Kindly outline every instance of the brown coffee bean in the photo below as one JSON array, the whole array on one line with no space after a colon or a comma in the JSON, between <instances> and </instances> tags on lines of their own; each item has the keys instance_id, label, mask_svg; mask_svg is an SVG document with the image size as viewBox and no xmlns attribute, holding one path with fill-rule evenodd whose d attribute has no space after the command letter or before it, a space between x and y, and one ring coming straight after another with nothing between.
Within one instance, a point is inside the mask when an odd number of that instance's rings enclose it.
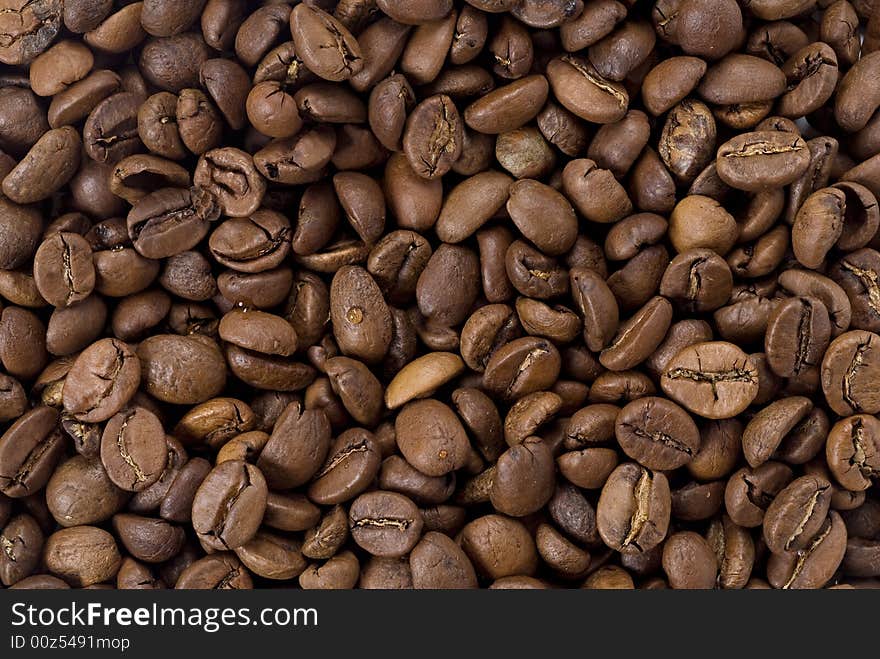
<instances>
[{"instance_id":1,"label":"brown coffee bean","mask_svg":"<svg viewBox=\"0 0 880 659\"><path fill-rule=\"evenodd\" d=\"M661 378L661 385L667 394L692 412L708 418L720 419L733 417L745 409L757 395L758 387L757 371L751 358L734 345L726 342L707 342L696 344L686 348L668 362Z\"/></svg>"},{"instance_id":2,"label":"brown coffee bean","mask_svg":"<svg viewBox=\"0 0 880 659\"><path fill-rule=\"evenodd\" d=\"M414 108L407 119L406 126L403 137L403 149L414 172L423 178L432 179L446 174L462 152L463 130L461 119L452 99L444 95L435 95L425 100Z\"/></svg>"},{"instance_id":3,"label":"brown coffee bean","mask_svg":"<svg viewBox=\"0 0 880 659\"><path fill-rule=\"evenodd\" d=\"M378 473L381 458L374 436L368 431L353 427L339 435L331 446L324 465L317 473L308 490L308 496L315 503L324 505L340 503L354 498L366 489Z\"/></svg>"},{"instance_id":4,"label":"brown coffee bean","mask_svg":"<svg viewBox=\"0 0 880 659\"><path fill-rule=\"evenodd\" d=\"M418 589L464 589L477 587L477 580L474 568L467 556L459 546L447 536L440 533L431 531L426 533L410 554L410 566L412 573L413 586Z\"/></svg>"},{"instance_id":5,"label":"brown coffee bean","mask_svg":"<svg viewBox=\"0 0 880 659\"><path fill-rule=\"evenodd\" d=\"M836 481L847 490L861 491L870 487L878 470L877 463L880 452L877 445L880 438L880 426L875 416L860 414L845 418L834 425L828 435L825 451L827 464Z\"/></svg>"},{"instance_id":6,"label":"brown coffee bean","mask_svg":"<svg viewBox=\"0 0 880 659\"><path fill-rule=\"evenodd\" d=\"M712 589L715 585L718 567L715 555L708 542L696 533L689 531L683 531L670 536L664 545L663 552L663 568L669 578L670 586L676 589Z\"/></svg>"},{"instance_id":7,"label":"brown coffee bean","mask_svg":"<svg viewBox=\"0 0 880 659\"><path fill-rule=\"evenodd\" d=\"M839 515L832 511L809 546L802 550L783 554L772 554L768 560L767 573L770 583L775 587L783 589L798 588L820 588L829 581L839 566L846 552L846 529Z\"/></svg>"},{"instance_id":8,"label":"brown coffee bean","mask_svg":"<svg viewBox=\"0 0 880 659\"><path fill-rule=\"evenodd\" d=\"M16 166L8 172L2 182L2 191L11 200L19 204L28 204L44 200L60 189L70 181L76 171L80 158L82 147L82 142L77 131L69 125L45 132Z\"/></svg>"},{"instance_id":9,"label":"brown coffee bean","mask_svg":"<svg viewBox=\"0 0 880 659\"><path fill-rule=\"evenodd\" d=\"M564 55L550 61L547 67L547 76L554 94L561 104L576 115L588 121L605 124L619 121L626 113L629 103L629 95L622 85L606 78L596 70L592 64L583 58L570 55Z\"/></svg>"},{"instance_id":10,"label":"brown coffee bean","mask_svg":"<svg viewBox=\"0 0 880 659\"><path fill-rule=\"evenodd\" d=\"M534 574L537 566L537 554L534 540L525 526L517 520L499 515L492 514L476 518L462 529L461 538L461 546L479 574L488 578L497 579L509 576Z\"/></svg>"},{"instance_id":11,"label":"brown coffee bean","mask_svg":"<svg viewBox=\"0 0 880 659\"><path fill-rule=\"evenodd\" d=\"M767 509L764 519L763 536L768 548L775 553L780 553L806 549L819 532L827 516L831 493L831 486L828 481L814 476L804 476L793 481L779 493Z\"/></svg>"},{"instance_id":12,"label":"brown coffee bean","mask_svg":"<svg viewBox=\"0 0 880 659\"><path fill-rule=\"evenodd\" d=\"M602 490L596 513L598 531L606 545L623 553L640 553L649 551L665 539L669 521L671 504L668 481L662 473L654 473L633 463L627 463L619 466L610 474Z\"/></svg>"},{"instance_id":13,"label":"brown coffee bean","mask_svg":"<svg viewBox=\"0 0 880 659\"><path fill-rule=\"evenodd\" d=\"M266 482L259 469L242 461L228 461L216 466L203 481L195 495L192 511L192 522L201 542L215 550L232 549L242 546L254 536L262 519L266 505L267 495Z\"/></svg>"},{"instance_id":14,"label":"brown coffee bean","mask_svg":"<svg viewBox=\"0 0 880 659\"><path fill-rule=\"evenodd\" d=\"M143 372L144 387L148 393L162 401L177 404L197 404L216 396L224 387L226 379L226 368L222 354L214 341L205 337L168 335L153 335L138 346L138 356Z\"/></svg>"},{"instance_id":15,"label":"brown coffee bean","mask_svg":"<svg viewBox=\"0 0 880 659\"><path fill-rule=\"evenodd\" d=\"M161 423L157 417L146 409L133 407L114 415L106 425L102 436L100 454L102 463L111 481L122 489L130 491L141 491L157 481L165 469L167 457L164 434Z\"/></svg>"},{"instance_id":16,"label":"brown coffee bean","mask_svg":"<svg viewBox=\"0 0 880 659\"><path fill-rule=\"evenodd\" d=\"M700 434L694 422L684 410L666 399L654 397L645 397L632 402L625 406L617 416L615 424L615 434L618 442L625 453L647 468L665 471L675 469L687 463L698 453L700 446Z\"/></svg>"},{"instance_id":17,"label":"brown coffee bean","mask_svg":"<svg viewBox=\"0 0 880 659\"><path fill-rule=\"evenodd\" d=\"M777 131L765 131L743 134L730 140L719 148L717 161L718 175L725 183L737 189L753 192L786 185L796 180L806 171L810 163L810 154L806 144L800 137Z\"/></svg>"},{"instance_id":18,"label":"brown coffee bean","mask_svg":"<svg viewBox=\"0 0 880 659\"><path fill-rule=\"evenodd\" d=\"M547 99L549 88L547 78L541 75L530 75L494 90L484 95L465 109L464 119L468 126L481 133L498 134L519 128L535 118Z\"/></svg>"},{"instance_id":19,"label":"brown coffee bean","mask_svg":"<svg viewBox=\"0 0 880 659\"><path fill-rule=\"evenodd\" d=\"M83 587L109 580L116 575L122 560L116 543L112 535L106 531L93 526L78 526L60 530L47 537L44 549L45 564L49 571L62 578L73 586Z\"/></svg>"},{"instance_id":20,"label":"brown coffee bean","mask_svg":"<svg viewBox=\"0 0 880 659\"><path fill-rule=\"evenodd\" d=\"M391 492L376 491L364 494L353 501L349 511L349 521L352 537L359 546L376 556L397 557L407 554L417 543L421 534L423 522L420 513L413 502L401 495Z\"/></svg>"},{"instance_id":21,"label":"brown coffee bean","mask_svg":"<svg viewBox=\"0 0 880 659\"><path fill-rule=\"evenodd\" d=\"M178 589L193 590L197 589L228 590L251 589L253 585L251 575L236 556L230 552L219 552L194 561L180 573L174 587Z\"/></svg>"},{"instance_id":22,"label":"brown coffee bean","mask_svg":"<svg viewBox=\"0 0 880 659\"><path fill-rule=\"evenodd\" d=\"M392 332L391 316L378 285L367 271L357 266L343 266L334 276L330 291L330 314L335 337L343 353L359 358L368 363L374 363L382 359L390 344Z\"/></svg>"},{"instance_id":23,"label":"brown coffee bean","mask_svg":"<svg viewBox=\"0 0 880 659\"><path fill-rule=\"evenodd\" d=\"M18 498L39 490L48 482L56 464L63 454L64 444L62 436L56 427L58 413L55 409L43 406L39 406L32 409L16 420L0 438L0 490L6 496Z\"/></svg>"},{"instance_id":24,"label":"brown coffee bean","mask_svg":"<svg viewBox=\"0 0 880 659\"><path fill-rule=\"evenodd\" d=\"M840 335L831 342L823 358L821 366L821 382L826 400L833 411L842 416L861 413L874 414L880 411L880 398L874 384L875 380L874 374L877 368L875 361L877 354L875 348L880 341L880 337L870 332L855 330Z\"/></svg>"},{"instance_id":25,"label":"brown coffee bean","mask_svg":"<svg viewBox=\"0 0 880 659\"><path fill-rule=\"evenodd\" d=\"M469 442L461 422L450 408L436 400L428 399L408 403L398 415L395 424L398 446L408 462L427 475L432 476L440 476L463 467L468 456Z\"/></svg>"}]
</instances>

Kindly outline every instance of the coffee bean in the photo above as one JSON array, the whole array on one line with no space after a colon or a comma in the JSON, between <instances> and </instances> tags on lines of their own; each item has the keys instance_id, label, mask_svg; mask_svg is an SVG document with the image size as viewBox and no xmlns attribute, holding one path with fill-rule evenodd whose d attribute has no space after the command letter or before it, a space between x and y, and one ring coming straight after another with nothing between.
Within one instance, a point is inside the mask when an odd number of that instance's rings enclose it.
<instances>
[{"instance_id":1,"label":"coffee bean","mask_svg":"<svg viewBox=\"0 0 880 659\"><path fill-rule=\"evenodd\" d=\"M754 468L764 463L774 454L788 434L805 418L812 408L812 404L809 399L801 396L793 396L770 404L757 413L747 425L743 433L742 440L743 452L748 463Z\"/></svg>"},{"instance_id":2,"label":"coffee bean","mask_svg":"<svg viewBox=\"0 0 880 659\"><path fill-rule=\"evenodd\" d=\"M767 509L764 519L764 539L769 549L775 553L779 553L807 549L820 530L828 512L831 492L829 482L813 476L804 476L793 481L779 493Z\"/></svg>"},{"instance_id":3,"label":"coffee bean","mask_svg":"<svg viewBox=\"0 0 880 659\"><path fill-rule=\"evenodd\" d=\"M547 76L553 92L561 104L576 115L588 121L605 124L620 120L625 114L629 104L629 96L625 88L617 82L607 79L595 69L593 65L583 58L571 55L564 55L550 61L547 67Z\"/></svg>"},{"instance_id":4,"label":"coffee bean","mask_svg":"<svg viewBox=\"0 0 880 659\"><path fill-rule=\"evenodd\" d=\"M205 337L184 337L172 335L154 335L139 345L137 354L143 371L143 382L147 391L160 400L180 404L194 404L206 401L222 391L226 378L226 371L222 356L215 342Z\"/></svg>"},{"instance_id":5,"label":"coffee bean","mask_svg":"<svg viewBox=\"0 0 880 659\"><path fill-rule=\"evenodd\" d=\"M479 574L485 577L495 579L516 575L530 575L534 573L537 563L537 556L535 542L526 527L519 522L507 517L493 514L479 517L464 527L461 537L461 547L471 560Z\"/></svg>"},{"instance_id":6,"label":"coffee bean","mask_svg":"<svg viewBox=\"0 0 880 659\"><path fill-rule=\"evenodd\" d=\"M712 589L715 585L718 567L715 555L708 542L699 535L690 531L684 531L671 535L663 546L663 568L669 578L670 586L676 589Z\"/></svg>"},{"instance_id":7,"label":"coffee bean","mask_svg":"<svg viewBox=\"0 0 880 659\"><path fill-rule=\"evenodd\" d=\"M252 579L248 571L234 554L227 552L219 552L193 562L181 572L175 584L175 588L188 590L205 589L228 590L251 589L253 585Z\"/></svg>"},{"instance_id":8,"label":"coffee bean","mask_svg":"<svg viewBox=\"0 0 880 659\"><path fill-rule=\"evenodd\" d=\"M735 345L725 342L706 342L687 347L668 362L661 378L661 385L667 394L693 412L709 418L720 419L733 417L746 408L756 396L758 387L757 372L752 360Z\"/></svg>"},{"instance_id":9,"label":"coffee bean","mask_svg":"<svg viewBox=\"0 0 880 659\"><path fill-rule=\"evenodd\" d=\"M220 397L212 399L194 407L183 416L174 429L174 435L187 444L203 444L213 448L219 448L236 435L252 430L256 422L255 414L251 407L237 399Z\"/></svg>"},{"instance_id":10,"label":"coffee bean","mask_svg":"<svg viewBox=\"0 0 880 659\"><path fill-rule=\"evenodd\" d=\"M0 545L4 551L0 555L0 581L8 587L31 575L38 566L44 543L44 535L37 522L31 515L21 514L12 518L4 526L0 535Z\"/></svg>"},{"instance_id":11,"label":"coffee bean","mask_svg":"<svg viewBox=\"0 0 880 659\"><path fill-rule=\"evenodd\" d=\"M378 491L364 494L352 502L349 513L349 521L352 537L359 546L376 556L393 557L403 556L409 552L419 540L423 523L417 508L410 500L400 494Z\"/></svg>"},{"instance_id":12,"label":"coffee bean","mask_svg":"<svg viewBox=\"0 0 880 659\"><path fill-rule=\"evenodd\" d=\"M878 458L877 443L880 439L880 429L874 416L860 414L848 417L835 424L829 433L825 449L827 464L836 481L848 490L861 491L869 488L877 471L876 463Z\"/></svg>"},{"instance_id":13,"label":"coffee bean","mask_svg":"<svg viewBox=\"0 0 880 659\"><path fill-rule=\"evenodd\" d=\"M324 464L316 474L308 490L308 496L314 502L320 504L332 504L344 502L355 497L366 489L378 473L380 462L380 455L374 436L369 431L353 428L340 434L331 445Z\"/></svg>"},{"instance_id":14,"label":"coffee bean","mask_svg":"<svg viewBox=\"0 0 880 659\"><path fill-rule=\"evenodd\" d=\"M810 156L806 143L799 137L781 132L764 132L744 133L719 147L717 163L719 177L730 186L739 189L754 192L791 183L803 174L809 166Z\"/></svg>"},{"instance_id":15,"label":"coffee bean","mask_svg":"<svg viewBox=\"0 0 880 659\"><path fill-rule=\"evenodd\" d=\"M640 553L649 551L665 538L669 522L671 504L668 481L662 473L655 473L633 463L627 463L619 466L610 474L602 490L596 513L598 531L606 545L624 553Z\"/></svg>"},{"instance_id":16,"label":"coffee bean","mask_svg":"<svg viewBox=\"0 0 880 659\"><path fill-rule=\"evenodd\" d=\"M615 424L615 435L621 447L626 454L648 468L665 471L677 468L690 461L700 448L700 435L694 422L685 411L670 401L655 397L645 397L632 402L625 406L618 415Z\"/></svg>"},{"instance_id":17,"label":"coffee bean","mask_svg":"<svg viewBox=\"0 0 880 659\"><path fill-rule=\"evenodd\" d=\"M244 565L255 574L268 579L285 580L296 578L306 569L307 564L300 550L299 542L265 531L258 531L254 538L234 551Z\"/></svg>"},{"instance_id":18,"label":"coffee bean","mask_svg":"<svg viewBox=\"0 0 880 659\"><path fill-rule=\"evenodd\" d=\"M829 581L839 566L846 552L846 529L839 515L832 511L809 546L799 552L788 552L784 554L772 554L768 560L767 573L769 581L774 587L783 589L798 588L819 588Z\"/></svg>"},{"instance_id":19,"label":"coffee bean","mask_svg":"<svg viewBox=\"0 0 880 659\"><path fill-rule=\"evenodd\" d=\"M877 398L873 381L874 361L876 353L875 347L880 339L873 333L860 330L854 330L841 335L831 342L821 364L821 381L826 400L833 411L842 416L861 413L872 414L880 411L880 402Z\"/></svg>"},{"instance_id":20,"label":"coffee bean","mask_svg":"<svg viewBox=\"0 0 880 659\"><path fill-rule=\"evenodd\" d=\"M76 171L81 154L82 142L78 133L73 127L66 126L45 132L17 165L7 173L2 182L2 191L11 200L20 204L29 204L46 199L70 181Z\"/></svg>"},{"instance_id":21,"label":"coffee bean","mask_svg":"<svg viewBox=\"0 0 880 659\"><path fill-rule=\"evenodd\" d=\"M395 422L398 446L408 462L427 475L432 476L441 476L464 466L469 447L469 441L461 423L453 411L447 406L435 400L411 401L399 413Z\"/></svg>"},{"instance_id":22,"label":"coffee bean","mask_svg":"<svg viewBox=\"0 0 880 659\"><path fill-rule=\"evenodd\" d=\"M403 137L403 149L414 172L423 178L432 179L442 176L451 168L462 152L463 128L460 116L452 100L446 95L436 95L427 99L415 107L408 117Z\"/></svg>"},{"instance_id":23,"label":"coffee bean","mask_svg":"<svg viewBox=\"0 0 880 659\"><path fill-rule=\"evenodd\" d=\"M448 536L433 531L426 533L410 554L410 566L412 573L413 586L418 589L464 589L477 587L477 580L474 568L467 556Z\"/></svg>"},{"instance_id":24,"label":"coffee bean","mask_svg":"<svg viewBox=\"0 0 880 659\"><path fill-rule=\"evenodd\" d=\"M77 526L57 531L47 538L44 548L45 563L48 570L74 586L83 587L106 581L114 577L120 566L121 558L116 542L111 534L104 530L93 526Z\"/></svg>"},{"instance_id":25,"label":"coffee bean","mask_svg":"<svg viewBox=\"0 0 880 659\"><path fill-rule=\"evenodd\" d=\"M171 559L179 553L185 540L185 534L182 528L170 524L164 520L123 513L113 516L113 527L126 550L137 559L150 563L158 563Z\"/></svg>"},{"instance_id":26,"label":"coffee bean","mask_svg":"<svg viewBox=\"0 0 880 659\"><path fill-rule=\"evenodd\" d=\"M193 527L205 545L219 551L240 547L251 539L258 529L266 506L267 494L266 482L259 469L242 461L229 461L216 466L208 475L199 487L193 500L192 517Z\"/></svg>"}]
</instances>

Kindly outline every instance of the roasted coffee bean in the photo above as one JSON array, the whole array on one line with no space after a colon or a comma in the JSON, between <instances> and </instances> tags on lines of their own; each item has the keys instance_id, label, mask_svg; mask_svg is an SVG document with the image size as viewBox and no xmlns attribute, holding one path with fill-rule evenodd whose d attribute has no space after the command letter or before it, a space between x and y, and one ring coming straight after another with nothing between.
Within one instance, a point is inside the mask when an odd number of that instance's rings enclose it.
<instances>
[{"instance_id":1,"label":"roasted coffee bean","mask_svg":"<svg viewBox=\"0 0 880 659\"><path fill-rule=\"evenodd\" d=\"M199 589L228 590L251 589L253 585L252 579L248 571L236 556L230 552L219 552L194 561L180 573L175 585L176 589Z\"/></svg>"},{"instance_id":2,"label":"roasted coffee bean","mask_svg":"<svg viewBox=\"0 0 880 659\"><path fill-rule=\"evenodd\" d=\"M596 513L596 520L599 534L607 546L623 553L642 553L650 550L664 540L669 524L671 501L668 482L663 474L650 471L633 463L626 463L616 468L609 476L602 490Z\"/></svg>"},{"instance_id":3,"label":"roasted coffee bean","mask_svg":"<svg viewBox=\"0 0 880 659\"><path fill-rule=\"evenodd\" d=\"M629 106L629 96L625 88L617 82L607 79L594 68L593 64L581 57L570 55L564 55L550 61L547 67L547 76L553 92L561 104L576 115L588 121L605 124L615 122L623 118Z\"/></svg>"},{"instance_id":4,"label":"roasted coffee bean","mask_svg":"<svg viewBox=\"0 0 880 659\"><path fill-rule=\"evenodd\" d=\"M146 409L135 407L119 413L108 421L102 436L100 453L101 459L109 478L118 486L127 491L141 491L156 482L163 473L167 459L164 436L161 423L157 417Z\"/></svg>"},{"instance_id":5,"label":"roasted coffee bean","mask_svg":"<svg viewBox=\"0 0 880 659\"><path fill-rule=\"evenodd\" d=\"M398 447L406 460L425 474L431 476L441 476L464 466L470 446L465 430L455 413L447 406L435 400L409 402L396 417L395 426Z\"/></svg>"},{"instance_id":6,"label":"roasted coffee bean","mask_svg":"<svg viewBox=\"0 0 880 659\"><path fill-rule=\"evenodd\" d=\"M726 342L707 342L693 345L684 349L668 362L662 374L661 382L664 392L691 411L707 418L722 419L736 416L748 406L757 394L758 388L757 370L751 358L734 345Z\"/></svg>"},{"instance_id":7,"label":"roasted coffee bean","mask_svg":"<svg viewBox=\"0 0 880 659\"><path fill-rule=\"evenodd\" d=\"M116 575L122 560L114 537L106 531L97 527L84 525L57 531L48 537L44 546L44 556L45 564L49 571L75 587L83 587L103 582L111 579Z\"/></svg>"},{"instance_id":8,"label":"roasted coffee bean","mask_svg":"<svg viewBox=\"0 0 880 659\"><path fill-rule=\"evenodd\" d=\"M834 425L829 433L825 449L827 465L837 482L849 491L861 491L870 487L873 479L879 473L877 464L880 453L878 446L880 427L876 418L870 415L860 414L845 418Z\"/></svg>"},{"instance_id":9,"label":"roasted coffee bean","mask_svg":"<svg viewBox=\"0 0 880 659\"><path fill-rule=\"evenodd\" d=\"M811 411L812 405L810 399L800 396L793 396L775 402L764 408L755 415L747 425L742 436L743 453L748 463L754 468L766 462L778 449L786 437L795 427Z\"/></svg>"},{"instance_id":10,"label":"roasted coffee bean","mask_svg":"<svg viewBox=\"0 0 880 659\"><path fill-rule=\"evenodd\" d=\"M775 553L803 550L809 547L825 521L831 496L831 486L828 481L814 476L804 476L793 481L777 494L764 515L763 536L768 548Z\"/></svg>"},{"instance_id":11,"label":"roasted coffee bean","mask_svg":"<svg viewBox=\"0 0 880 659\"><path fill-rule=\"evenodd\" d=\"M308 497L317 504L334 504L352 499L362 492L372 481L378 472L380 464L380 454L374 436L366 430L353 428L342 433L332 444L326 459L308 489Z\"/></svg>"},{"instance_id":12,"label":"roasted coffee bean","mask_svg":"<svg viewBox=\"0 0 880 659\"><path fill-rule=\"evenodd\" d=\"M5 174L2 184L2 193L17 204L27 204L45 200L69 182L75 174L82 150L82 141L77 131L69 126L46 131L12 170Z\"/></svg>"},{"instance_id":13,"label":"roasted coffee bean","mask_svg":"<svg viewBox=\"0 0 880 659\"><path fill-rule=\"evenodd\" d=\"M359 546L375 556L398 557L407 554L416 544L420 537L423 524L422 518L415 504L404 496L391 492L376 491L364 494L353 501L350 508L348 521L353 539Z\"/></svg>"},{"instance_id":14,"label":"roasted coffee bean","mask_svg":"<svg viewBox=\"0 0 880 659\"><path fill-rule=\"evenodd\" d=\"M55 426L59 413L51 407L40 406L32 409L16 420L0 438L0 492L7 496L18 498L40 490L50 478L54 468L64 451L64 442L60 432Z\"/></svg>"},{"instance_id":15,"label":"roasted coffee bean","mask_svg":"<svg viewBox=\"0 0 880 659\"><path fill-rule=\"evenodd\" d=\"M262 519L266 505L267 495L266 482L259 469L242 461L227 461L215 467L202 482L195 494L192 511L193 527L201 540L206 546L217 550L232 549L242 546L254 536Z\"/></svg>"},{"instance_id":16,"label":"roasted coffee bean","mask_svg":"<svg viewBox=\"0 0 880 659\"><path fill-rule=\"evenodd\" d=\"M37 522L31 515L21 514L14 517L5 523L0 534L0 545L4 551L0 555L0 581L5 586L11 586L32 574L38 566L44 543L44 535Z\"/></svg>"},{"instance_id":17,"label":"roasted coffee bean","mask_svg":"<svg viewBox=\"0 0 880 659\"><path fill-rule=\"evenodd\" d=\"M645 397L632 402L625 406L618 415L615 422L615 435L623 451L631 458L648 468L663 471L675 469L687 463L698 453L700 446L700 434L694 422L684 410L666 399L654 397Z\"/></svg>"},{"instance_id":18,"label":"roasted coffee bean","mask_svg":"<svg viewBox=\"0 0 880 659\"><path fill-rule=\"evenodd\" d=\"M840 335L829 344L821 364L821 382L827 403L833 411L842 416L854 414L875 414L880 411L880 392L875 384L874 374L877 355L876 347L880 344L880 337L873 333L860 330L853 330Z\"/></svg>"},{"instance_id":19,"label":"roasted coffee bean","mask_svg":"<svg viewBox=\"0 0 880 659\"><path fill-rule=\"evenodd\" d=\"M795 135L777 131L760 131L743 134L730 140L719 148L717 160L718 175L727 184L737 189L755 192L792 183L806 171L810 163L809 149L803 139Z\"/></svg>"},{"instance_id":20,"label":"roasted coffee bean","mask_svg":"<svg viewBox=\"0 0 880 659\"><path fill-rule=\"evenodd\" d=\"M414 172L423 178L432 179L442 176L447 173L462 152L463 130L461 118L452 100L446 95L436 95L427 99L414 108L408 117L403 137L403 149Z\"/></svg>"},{"instance_id":21,"label":"roasted coffee bean","mask_svg":"<svg viewBox=\"0 0 880 659\"><path fill-rule=\"evenodd\" d=\"M131 347L120 341L113 339L101 339L84 350L77 358L65 382L63 401L65 411L81 421L88 422L98 422L107 420L124 407L136 392L141 381L141 364Z\"/></svg>"}]
</instances>

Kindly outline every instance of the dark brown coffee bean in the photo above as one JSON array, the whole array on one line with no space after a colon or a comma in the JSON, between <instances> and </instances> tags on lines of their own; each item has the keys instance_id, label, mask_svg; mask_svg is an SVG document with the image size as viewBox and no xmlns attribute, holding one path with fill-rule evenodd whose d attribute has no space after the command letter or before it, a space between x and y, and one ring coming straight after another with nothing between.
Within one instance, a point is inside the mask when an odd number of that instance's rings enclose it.
<instances>
[{"instance_id":1,"label":"dark brown coffee bean","mask_svg":"<svg viewBox=\"0 0 880 659\"><path fill-rule=\"evenodd\" d=\"M242 546L254 536L262 519L266 505L267 495L266 482L259 469L242 461L228 461L217 466L207 476L197 490L193 503L192 514L193 527L205 545L217 550L232 549Z\"/></svg>"},{"instance_id":2,"label":"dark brown coffee bean","mask_svg":"<svg viewBox=\"0 0 880 659\"><path fill-rule=\"evenodd\" d=\"M194 561L181 572L174 586L177 589L193 590L197 589L220 590L230 590L251 589L253 586L252 579L248 571L236 556L230 552L219 552Z\"/></svg>"},{"instance_id":3,"label":"dark brown coffee bean","mask_svg":"<svg viewBox=\"0 0 880 659\"><path fill-rule=\"evenodd\" d=\"M690 416L681 408L666 399L654 397L644 397L630 403L620 411L615 423L615 434L618 442L625 453L647 468L665 471L675 469L689 462L698 453L700 446L700 433Z\"/></svg>"},{"instance_id":4,"label":"dark brown coffee bean","mask_svg":"<svg viewBox=\"0 0 880 659\"><path fill-rule=\"evenodd\" d=\"M392 331L391 316L380 289L370 274L360 266L343 266L334 276L330 291L330 314L335 337L343 353L356 357L368 363L373 363L382 359L390 346Z\"/></svg>"},{"instance_id":5,"label":"dark brown coffee bean","mask_svg":"<svg viewBox=\"0 0 880 659\"><path fill-rule=\"evenodd\" d=\"M661 343L671 323L673 311L672 306L665 297L655 296L629 319L619 327L615 336L610 345L601 352L599 359L601 364L610 370L619 371L632 369L650 356Z\"/></svg>"},{"instance_id":6,"label":"dark brown coffee bean","mask_svg":"<svg viewBox=\"0 0 880 659\"><path fill-rule=\"evenodd\" d=\"M0 26L6 36L0 50L0 63L16 66L29 63L46 50L60 31L65 4L59 0L51 0L34 3L21 2L17 0L11 0L4 3L3 10L6 15Z\"/></svg>"},{"instance_id":7,"label":"dark brown coffee bean","mask_svg":"<svg viewBox=\"0 0 880 659\"><path fill-rule=\"evenodd\" d=\"M570 55L564 55L550 61L547 67L547 76L554 94L561 104L576 115L588 121L599 123L612 123L623 118L629 105L629 95L622 85L606 78L596 70L592 64L583 58Z\"/></svg>"},{"instance_id":8,"label":"dark brown coffee bean","mask_svg":"<svg viewBox=\"0 0 880 659\"><path fill-rule=\"evenodd\" d=\"M7 496L18 498L40 490L47 482L64 450L63 437L56 427L58 413L55 409L43 406L34 408L16 420L0 438L0 491Z\"/></svg>"},{"instance_id":9,"label":"dark brown coffee bean","mask_svg":"<svg viewBox=\"0 0 880 659\"><path fill-rule=\"evenodd\" d=\"M827 515L831 492L831 486L828 481L812 476L804 476L793 481L779 493L767 509L764 519L763 535L769 549L775 553L779 553L807 549L822 527Z\"/></svg>"},{"instance_id":10,"label":"dark brown coffee bean","mask_svg":"<svg viewBox=\"0 0 880 659\"><path fill-rule=\"evenodd\" d=\"M425 100L414 108L407 120L403 138L403 149L414 172L423 178L432 179L446 174L462 152L463 128L460 116L452 100L446 95L435 95Z\"/></svg>"},{"instance_id":11,"label":"dark brown coffee bean","mask_svg":"<svg viewBox=\"0 0 880 659\"><path fill-rule=\"evenodd\" d=\"M171 524L164 520L125 513L113 516L113 527L125 549L134 557L148 563L159 563L171 559L179 553L185 541L185 534L182 528Z\"/></svg>"},{"instance_id":12,"label":"dark brown coffee bean","mask_svg":"<svg viewBox=\"0 0 880 659\"><path fill-rule=\"evenodd\" d=\"M2 182L2 191L11 200L19 204L28 204L46 199L69 182L76 171L82 148L82 142L77 131L69 126L46 131L21 160L5 177Z\"/></svg>"},{"instance_id":13,"label":"dark brown coffee bean","mask_svg":"<svg viewBox=\"0 0 880 659\"><path fill-rule=\"evenodd\" d=\"M410 554L410 566L412 573L413 586L418 589L464 589L477 587L477 580L474 568L467 556L459 546L447 536L440 533L431 531L426 533Z\"/></svg>"},{"instance_id":14,"label":"dark brown coffee bean","mask_svg":"<svg viewBox=\"0 0 880 659\"><path fill-rule=\"evenodd\" d=\"M178 404L196 404L214 397L223 389L226 379L226 369L221 352L214 341L205 337L188 337L172 335L153 335L138 346L138 356L143 372L144 387L148 393L162 401Z\"/></svg>"},{"instance_id":15,"label":"dark brown coffee bean","mask_svg":"<svg viewBox=\"0 0 880 659\"><path fill-rule=\"evenodd\" d=\"M0 581L3 585L8 587L31 575L38 567L44 542L44 535L35 519L27 514L21 514L14 517L5 523L0 534L0 544L3 550L0 554Z\"/></svg>"},{"instance_id":16,"label":"dark brown coffee bean","mask_svg":"<svg viewBox=\"0 0 880 659\"><path fill-rule=\"evenodd\" d=\"M461 544L463 550L471 560L478 573L486 577L496 579L516 575L530 575L535 573L538 558L534 540L525 526L518 521L499 515L492 514L476 518L462 529Z\"/></svg>"},{"instance_id":17,"label":"dark brown coffee bean","mask_svg":"<svg viewBox=\"0 0 880 659\"><path fill-rule=\"evenodd\" d=\"M164 435L161 423L158 418L146 409L134 407L117 414L109 420L104 430L101 442L100 456L108 476L120 488L130 491L141 491L157 481L165 468L167 458Z\"/></svg>"},{"instance_id":18,"label":"dark brown coffee bean","mask_svg":"<svg viewBox=\"0 0 880 659\"><path fill-rule=\"evenodd\" d=\"M353 427L339 435L331 446L325 462L308 488L308 496L315 503L324 505L340 503L354 498L368 487L378 473L381 457L374 436L368 431Z\"/></svg>"},{"instance_id":19,"label":"dark brown coffee bean","mask_svg":"<svg viewBox=\"0 0 880 659\"><path fill-rule=\"evenodd\" d=\"M419 539L423 523L420 513L413 502L401 495L391 492L376 491L364 494L353 501L349 511L348 521L354 542L374 556L397 557L405 555L415 546Z\"/></svg>"}]
</instances>

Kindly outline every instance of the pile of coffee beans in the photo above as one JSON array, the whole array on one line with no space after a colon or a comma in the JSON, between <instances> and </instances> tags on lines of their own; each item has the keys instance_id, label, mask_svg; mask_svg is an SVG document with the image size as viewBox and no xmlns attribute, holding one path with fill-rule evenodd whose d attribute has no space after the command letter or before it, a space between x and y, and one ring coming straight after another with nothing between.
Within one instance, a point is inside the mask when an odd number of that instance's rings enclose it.
<instances>
[{"instance_id":1,"label":"pile of coffee beans","mask_svg":"<svg viewBox=\"0 0 880 659\"><path fill-rule=\"evenodd\" d=\"M810 588L880 586L880 46L880 2L865 0L0 0L0 581L5 588L195 588Z\"/></svg>"}]
</instances>

